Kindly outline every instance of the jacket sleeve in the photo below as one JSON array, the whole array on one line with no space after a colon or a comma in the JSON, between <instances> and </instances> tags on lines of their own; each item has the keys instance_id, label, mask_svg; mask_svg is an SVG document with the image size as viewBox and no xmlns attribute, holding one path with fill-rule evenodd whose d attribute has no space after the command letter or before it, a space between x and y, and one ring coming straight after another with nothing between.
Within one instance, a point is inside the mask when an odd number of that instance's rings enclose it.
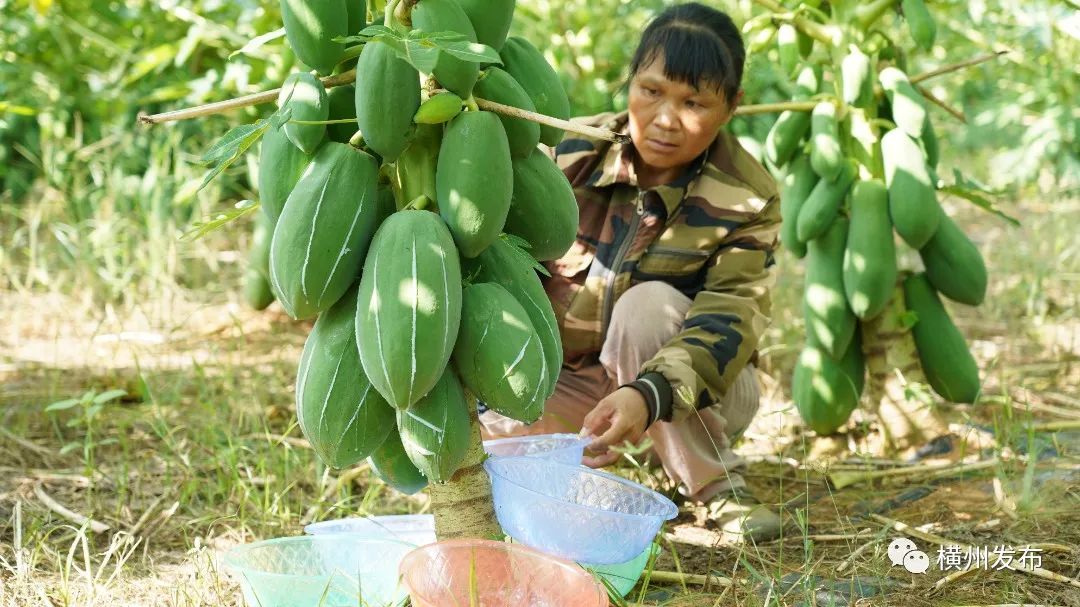
<instances>
[{"instance_id":1,"label":"jacket sleeve","mask_svg":"<svg viewBox=\"0 0 1080 607\"><path fill-rule=\"evenodd\" d=\"M770 291L775 279L773 269L780 220L779 197L773 195L755 216L730 232L708 262L704 287L694 298L681 331L644 365L638 377L655 384L658 373L670 386L670 397L660 399L653 418L668 421L680 421L696 410L718 403L749 361L770 321L771 307Z\"/></svg>"}]
</instances>

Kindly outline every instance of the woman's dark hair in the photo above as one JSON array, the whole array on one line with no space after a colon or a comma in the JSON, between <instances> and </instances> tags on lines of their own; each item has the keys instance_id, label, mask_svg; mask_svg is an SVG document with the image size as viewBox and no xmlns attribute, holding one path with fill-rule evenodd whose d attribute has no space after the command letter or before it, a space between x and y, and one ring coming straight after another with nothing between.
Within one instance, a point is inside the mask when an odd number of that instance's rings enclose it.
<instances>
[{"instance_id":1,"label":"woman's dark hair","mask_svg":"<svg viewBox=\"0 0 1080 607\"><path fill-rule=\"evenodd\" d=\"M631 78L641 69L648 67L659 54L663 55L665 76L671 80L687 83L697 89L702 81L718 84L729 103L733 101L740 87L745 61L744 45L739 31L727 13L695 2L668 7L646 27L631 62L629 74Z\"/></svg>"}]
</instances>

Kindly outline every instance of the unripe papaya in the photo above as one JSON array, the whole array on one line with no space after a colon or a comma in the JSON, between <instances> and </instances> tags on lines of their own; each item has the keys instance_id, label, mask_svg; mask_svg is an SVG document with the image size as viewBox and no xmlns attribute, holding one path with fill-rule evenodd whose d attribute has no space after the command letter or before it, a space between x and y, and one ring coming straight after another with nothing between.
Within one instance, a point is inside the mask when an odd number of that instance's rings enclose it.
<instances>
[{"instance_id":1,"label":"unripe papaya","mask_svg":"<svg viewBox=\"0 0 1080 607\"><path fill-rule=\"evenodd\" d=\"M345 85L331 88L327 94L329 107L328 120L343 120L350 119L355 120L356 116L355 109L355 89L353 85ZM332 141L343 143L348 143L357 130L356 121L347 123L331 124L327 125L327 137Z\"/></svg>"},{"instance_id":2,"label":"unripe papaya","mask_svg":"<svg viewBox=\"0 0 1080 607\"><path fill-rule=\"evenodd\" d=\"M803 31L801 30L797 30L798 44L799 53L802 58L805 59L811 55L814 44L814 39Z\"/></svg>"},{"instance_id":3,"label":"unripe papaya","mask_svg":"<svg viewBox=\"0 0 1080 607\"><path fill-rule=\"evenodd\" d=\"M843 261L849 224L846 218L838 217L821 237L808 242L803 310L807 326L808 341L821 348L834 358L840 359L848 348L857 326L856 318L848 306L843 284Z\"/></svg>"},{"instance_id":4,"label":"unripe papaya","mask_svg":"<svg viewBox=\"0 0 1080 607\"><path fill-rule=\"evenodd\" d=\"M345 46L342 42L334 42L332 38L346 36L350 19L345 0L280 0L281 13L287 40L298 58L306 65L312 67L322 74L329 75L344 54Z\"/></svg>"},{"instance_id":5,"label":"unripe papaya","mask_svg":"<svg viewBox=\"0 0 1080 607\"><path fill-rule=\"evenodd\" d=\"M462 319L460 332L453 353L453 360L464 385L492 409L511 418L528 423L535 421L542 414L548 386L544 371L544 359L539 338L525 310L502 285L491 283L476 283L465 287L462 297Z\"/></svg>"},{"instance_id":6,"label":"unripe papaya","mask_svg":"<svg viewBox=\"0 0 1080 607\"><path fill-rule=\"evenodd\" d=\"M249 306L256 310L262 310L269 306L275 299L269 283L269 252L274 220L264 213L260 213L256 216L251 248L248 257L248 267L245 271L244 280L244 296Z\"/></svg>"},{"instance_id":7,"label":"unripe papaya","mask_svg":"<svg viewBox=\"0 0 1080 607\"><path fill-rule=\"evenodd\" d=\"M781 214L782 220L780 232L780 238L783 246L792 252L797 258L803 258L806 253L806 243L800 240L797 235L797 221L799 212L807 198L817 183L819 178L810 165L809 159L805 155L801 155L792 160L790 169L783 182L784 187L781 197Z\"/></svg>"},{"instance_id":8,"label":"unripe papaya","mask_svg":"<svg viewBox=\"0 0 1080 607\"><path fill-rule=\"evenodd\" d=\"M376 390L398 410L406 410L429 392L443 375L457 337L461 318L461 275L459 259L449 232L437 214L421 210L402 210L393 214L379 226L364 264L357 307L357 341L362 365Z\"/></svg>"},{"instance_id":9,"label":"unripe papaya","mask_svg":"<svg viewBox=\"0 0 1080 607\"><path fill-rule=\"evenodd\" d=\"M766 137L765 150L766 158L777 167L782 167L787 164L809 130L810 124L810 114L802 111L783 111Z\"/></svg>"},{"instance_id":10,"label":"unripe papaya","mask_svg":"<svg viewBox=\"0 0 1080 607\"><path fill-rule=\"evenodd\" d=\"M456 94L449 92L445 92L436 95L423 102L413 117L413 121L419 124L439 124L449 121L462 111L463 100Z\"/></svg>"},{"instance_id":11,"label":"unripe papaya","mask_svg":"<svg viewBox=\"0 0 1080 607\"><path fill-rule=\"evenodd\" d=\"M357 81L362 84L355 89L356 117L366 145L388 162L394 162L407 146L413 130L413 117L420 106L421 100L419 74L409 63L397 57L393 49L386 43L371 41L365 45L356 67Z\"/></svg>"},{"instance_id":12,"label":"unripe papaya","mask_svg":"<svg viewBox=\"0 0 1080 607\"><path fill-rule=\"evenodd\" d=\"M882 137L881 146L886 182L889 192L890 216L897 232L912 248L921 249L932 238L941 221L943 212L937 200L935 189L931 181L924 156L917 143L906 133L900 129L893 129Z\"/></svg>"},{"instance_id":13,"label":"unripe papaya","mask_svg":"<svg viewBox=\"0 0 1080 607\"><path fill-rule=\"evenodd\" d=\"M448 364L442 376L430 392L407 410L398 410L397 415L397 427L403 447L410 460L430 482L446 483L457 470L468 451L471 432L468 405L462 386L452 367Z\"/></svg>"},{"instance_id":14,"label":"unripe papaya","mask_svg":"<svg viewBox=\"0 0 1080 607\"><path fill-rule=\"evenodd\" d=\"M921 50L930 50L933 46L936 36L936 22L927 8L923 0L902 0L902 8L904 17L908 24L913 39Z\"/></svg>"},{"instance_id":15,"label":"unripe papaya","mask_svg":"<svg viewBox=\"0 0 1080 607\"><path fill-rule=\"evenodd\" d=\"M412 24L414 28L426 33L449 31L463 34L469 42L477 42L476 33L468 17L456 0L423 0L412 9ZM479 73L479 65L456 57L448 53L441 52L432 73L443 87L463 98L470 97Z\"/></svg>"},{"instance_id":16,"label":"unripe papaya","mask_svg":"<svg viewBox=\"0 0 1080 607\"><path fill-rule=\"evenodd\" d=\"M302 432L324 463L333 468L348 467L371 455L394 429L394 410L372 387L360 364L354 328L357 289L355 283L335 305L319 316L305 343L296 378L296 402L297 416Z\"/></svg>"},{"instance_id":17,"label":"unripe papaya","mask_svg":"<svg viewBox=\"0 0 1080 607\"><path fill-rule=\"evenodd\" d=\"M493 66L485 70L475 87L475 94L481 98L532 112L536 111L535 106L526 92L512 76L500 68ZM524 158L530 155L536 148L540 138L540 125L532 121L499 114L499 117L504 127L509 143L511 156L515 158Z\"/></svg>"},{"instance_id":18,"label":"unripe papaya","mask_svg":"<svg viewBox=\"0 0 1080 607\"><path fill-rule=\"evenodd\" d=\"M468 17L476 33L477 41L499 51L503 46L512 22L515 8L516 0L456 0Z\"/></svg>"},{"instance_id":19,"label":"unripe papaya","mask_svg":"<svg viewBox=\"0 0 1080 607\"><path fill-rule=\"evenodd\" d=\"M915 313L917 319L912 331L922 368L933 390L948 401L960 403L974 403L981 389L978 367L963 336L953 323L937 294L924 274L916 274L908 277L904 283L904 294L907 309Z\"/></svg>"},{"instance_id":20,"label":"unripe papaya","mask_svg":"<svg viewBox=\"0 0 1080 607\"><path fill-rule=\"evenodd\" d=\"M513 172L509 146L503 126L496 114L484 111L469 111L460 114L450 122L445 131L438 158L436 174L436 193L440 213L448 226L460 253L466 257L474 257L494 241L503 230L509 210L513 192Z\"/></svg>"},{"instance_id":21,"label":"unripe papaya","mask_svg":"<svg viewBox=\"0 0 1080 607\"><path fill-rule=\"evenodd\" d=\"M475 281L479 283L488 282L502 285L525 310L538 334L545 363L545 374L548 388L543 395L545 400L551 396L555 389L563 362L563 353L559 329L551 303L533 266L534 262L528 253L516 248L504 238L499 238L476 258L464 260L464 269L468 275L475 275Z\"/></svg>"},{"instance_id":22,"label":"unripe papaya","mask_svg":"<svg viewBox=\"0 0 1080 607\"><path fill-rule=\"evenodd\" d=\"M910 82L906 74L898 68L888 66L879 73L879 79L891 105L891 114L894 123L914 139L919 139L922 135L924 127L928 119L926 108L921 95Z\"/></svg>"},{"instance_id":23,"label":"unripe papaya","mask_svg":"<svg viewBox=\"0 0 1080 607\"><path fill-rule=\"evenodd\" d=\"M790 23L782 23L777 30L777 45L779 56L779 64L783 72L789 76L794 74L800 62L799 43L797 29Z\"/></svg>"},{"instance_id":24,"label":"unripe papaya","mask_svg":"<svg viewBox=\"0 0 1080 607\"><path fill-rule=\"evenodd\" d=\"M848 160L844 163L840 174L835 181L819 180L799 211L796 230L800 241L809 242L825 233L829 229L837 215L847 193L857 174L857 169L853 161Z\"/></svg>"},{"instance_id":25,"label":"unripe papaya","mask_svg":"<svg viewBox=\"0 0 1080 607\"><path fill-rule=\"evenodd\" d=\"M347 35L355 35L365 28L367 24L367 0L347 0L348 26Z\"/></svg>"},{"instance_id":26,"label":"unripe papaya","mask_svg":"<svg viewBox=\"0 0 1080 607\"><path fill-rule=\"evenodd\" d=\"M843 265L843 276L846 298L852 310L857 317L864 320L877 316L887 305L895 289L898 275L894 237L888 209L888 193L883 183L877 180L857 182L852 189L850 213L850 223Z\"/></svg>"},{"instance_id":27,"label":"unripe papaya","mask_svg":"<svg viewBox=\"0 0 1080 607\"><path fill-rule=\"evenodd\" d=\"M792 379L792 396L801 417L808 426L820 435L830 435L845 424L858 405L865 381L865 364L858 336L854 336L840 361L835 359L822 349L809 345L801 353L796 364Z\"/></svg>"},{"instance_id":28,"label":"unripe papaya","mask_svg":"<svg viewBox=\"0 0 1080 607\"><path fill-rule=\"evenodd\" d=\"M924 125L923 134L920 140L921 146L925 154L930 171L934 171L938 165L940 152L938 139L932 121L928 116L926 124ZM936 179L931 183L937 183Z\"/></svg>"},{"instance_id":29,"label":"unripe papaya","mask_svg":"<svg viewBox=\"0 0 1080 607\"><path fill-rule=\"evenodd\" d=\"M276 222L289 195L312 159L311 155L305 153L294 145L287 137L283 128L275 128L271 125L264 134L261 141L258 180L260 208L272 221L272 225Z\"/></svg>"},{"instance_id":30,"label":"unripe papaya","mask_svg":"<svg viewBox=\"0 0 1080 607\"><path fill-rule=\"evenodd\" d=\"M413 464L405 450L400 436L397 431L391 431L383 442L372 454L369 459L371 469L379 479L394 489L407 495L411 495L425 488L428 484L428 480L418 468Z\"/></svg>"},{"instance_id":31,"label":"unripe papaya","mask_svg":"<svg viewBox=\"0 0 1080 607\"><path fill-rule=\"evenodd\" d=\"M832 181L838 177L845 165L845 158L840 144L835 105L829 101L824 101L817 104L812 113L811 122L810 162L815 172L824 179Z\"/></svg>"},{"instance_id":32,"label":"unripe papaya","mask_svg":"<svg viewBox=\"0 0 1080 607\"><path fill-rule=\"evenodd\" d=\"M376 227L378 163L372 156L345 144L325 142L290 195L278 220L271 245L270 276L275 295L290 316L295 319L311 318L328 309L343 295L359 273Z\"/></svg>"},{"instance_id":33,"label":"unripe papaya","mask_svg":"<svg viewBox=\"0 0 1080 607\"><path fill-rule=\"evenodd\" d=\"M541 114L565 120L569 119L570 111L570 104L561 80L537 48L525 39L518 36L509 36L500 52L504 69L521 85L532 100L537 112ZM541 134L540 141L546 145L554 147L562 140L563 131L555 127L540 125Z\"/></svg>"},{"instance_id":34,"label":"unripe papaya","mask_svg":"<svg viewBox=\"0 0 1080 607\"><path fill-rule=\"evenodd\" d=\"M306 154L313 154L323 139L326 129L326 124L299 124L291 121L326 121L329 114L329 105L325 88L319 79L307 72L298 72L290 75L285 81L279 93L278 106L291 108L290 120L282 127L289 140Z\"/></svg>"},{"instance_id":35,"label":"unripe papaya","mask_svg":"<svg viewBox=\"0 0 1080 607\"><path fill-rule=\"evenodd\" d=\"M411 202L420 196L425 196L432 202L437 201L436 186L436 174L437 162L442 136L442 128L438 125L419 125L409 145L394 164L400 186L403 203Z\"/></svg>"},{"instance_id":36,"label":"unripe papaya","mask_svg":"<svg viewBox=\"0 0 1080 607\"><path fill-rule=\"evenodd\" d=\"M535 148L528 157L513 159L513 195L504 230L526 240L532 247L527 251L537 260L548 260L561 258L575 241L579 218L577 200L567 178L550 156Z\"/></svg>"},{"instance_id":37,"label":"unripe papaya","mask_svg":"<svg viewBox=\"0 0 1080 607\"><path fill-rule=\"evenodd\" d=\"M959 226L948 215L943 215L939 226L934 235L919 252L926 270L927 279L939 293L955 301L974 306L981 304L985 297L988 279L986 265L980 252Z\"/></svg>"},{"instance_id":38,"label":"unripe papaya","mask_svg":"<svg viewBox=\"0 0 1080 607\"><path fill-rule=\"evenodd\" d=\"M868 107L873 99L873 88L871 59L856 46L852 44L850 53L842 60L841 71L843 98L847 104L862 108Z\"/></svg>"}]
</instances>

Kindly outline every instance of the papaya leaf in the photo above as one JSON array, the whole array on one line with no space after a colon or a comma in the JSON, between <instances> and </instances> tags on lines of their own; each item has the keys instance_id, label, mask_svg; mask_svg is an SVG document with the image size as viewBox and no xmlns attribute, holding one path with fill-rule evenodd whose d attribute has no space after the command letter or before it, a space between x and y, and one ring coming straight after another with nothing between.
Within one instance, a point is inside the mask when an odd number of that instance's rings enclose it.
<instances>
[{"instance_id":1,"label":"papaya leaf","mask_svg":"<svg viewBox=\"0 0 1080 607\"><path fill-rule=\"evenodd\" d=\"M206 176L196 192L201 190L217 176L241 157L264 133L271 123L269 119L260 119L254 123L239 126L231 129L207 150L200 159L200 163L211 167L211 170Z\"/></svg>"},{"instance_id":2,"label":"papaya leaf","mask_svg":"<svg viewBox=\"0 0 1080 607\"><path fill-rule=\"evenodd\" d=\"M546 276L550 277L549 271L526 250L532 248L530 243L521 237L508 233L504 233L500 236L510 245L513 252L525 266L526 265Z\"/></svg>"},{"instance_id":3,"label":"papaya leaf","mask_svg":"<svg viewBox=\"0 0 1080 607\"><path fill-rule=\"evenodd\" d=\"M183 234L179 239L183 242L188 242L196 240L236 219L248 214L259 208L260 205L256 202L249 200L243 200L235 204L233 209L219 213L201 222L196 222L192 225L192 229Z\"/></svg>"},{"instance_id":4,"label":"papaya leaf","mask_svg":"<svg viewBox=\"0 0 1080 607\"><path fill-rule=\"evenodd\" d=\"M502 64L501 58L493 48L482 44L463 41L457 41L459 42L439 43L440 48L445 52L455 57L468 62Z\"/></svg>"},{"instance_id":5,"label":"papaya leaf","mask_svg":"<svg viewBox=\"0 0 1080 607\"><path fill-rule=\"evenodd\" d=\"M252 54L266 43L285 36L285 30L283 27L278 29L261 35L256 37L251 40L241 48L233 52L228 56L227 60L231 60L238 55L243 54L254 55Z\"/></svg>"},{"instance_id":6,"label":"papaya leaf","mask_svg":"<svg viewBox=\"0 0 1080 607\"><path fill-rule=\"evenodd\" d=\"M967 200L979 207L1001 218L1014 226L1021 226L1020 221L1000 210L990 197L998 195L985 186L965 177L959 170L953 169L955 183L939 188L941 192L959 197Z\"/></svg>"}]
</instances>

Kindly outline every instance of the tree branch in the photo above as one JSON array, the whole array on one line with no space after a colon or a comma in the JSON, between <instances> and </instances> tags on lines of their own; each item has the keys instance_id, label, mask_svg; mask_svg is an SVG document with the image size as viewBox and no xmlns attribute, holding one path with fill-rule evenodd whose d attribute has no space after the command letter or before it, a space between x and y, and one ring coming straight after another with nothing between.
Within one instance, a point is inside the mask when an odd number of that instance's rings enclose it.
<instances>
[{"instance_id":1,"label":"tree branch","mask_svg":"<svg viewBox=\"0 0 1080 607\"><path fill-rule=\"evenodd\" d=\"M921 94L927 99L940 107L963 123L967 125L966 117L962 112L951 107L947 103L933 95L931 92L921 85L914 85L917 90Z\"/></svg>"},{"instance_id":2,"label":"tree branch","mask_svg":"<svg viewBox=\"0 0 1080 607\"><path fill-rule=\"evenodd\" d=\"M838 45L841 37L840 31L833 26L826 26L801 16L795 16L791 20L795 27L829 47L833 47ZM757 4L775 13L790 13L787 9L774 0L752 0Z\"/></svg>"},{"instance_id":3,"label":"tree branch","mask_svg":"<svg viewBox=\"0 0 1080 607\"><path fill-rule=\"evenodd\" d=\"M741 106L736 109L735 115L752 115L770 113L778 113L786 111L798 111L811 112L818 103L817 101L791 101L789 102L784 102L764 104L748 105Z\"/></svg>"},{"instance_id":4,"label":"tree branch","mask_svg":"<svg viewBox=\"0 0 1080 607\"><path fill-rule=\"evenodd\" d=\"M957 63L944 66L940 68L914 76L909 79L912 84L916 84L925 80L956 71L992 60L1000 56L1008 53L1009 51L1004 50L976 57L972 59Z\"/></svg>"},{"instance_id":5,"label":"tree branch","mask_svg":"<svg viewBox=\"0 0 1080 607\"><path fill-rule=\"evenodd\" d=\"M630 139L628 135L621 135L613 132L568 121L506 105L480 98L474 97L474 101L480 109L493 111L508 116L525 119L575 133L618 143L627 143Z\"/></svg>"}]
</instances>

